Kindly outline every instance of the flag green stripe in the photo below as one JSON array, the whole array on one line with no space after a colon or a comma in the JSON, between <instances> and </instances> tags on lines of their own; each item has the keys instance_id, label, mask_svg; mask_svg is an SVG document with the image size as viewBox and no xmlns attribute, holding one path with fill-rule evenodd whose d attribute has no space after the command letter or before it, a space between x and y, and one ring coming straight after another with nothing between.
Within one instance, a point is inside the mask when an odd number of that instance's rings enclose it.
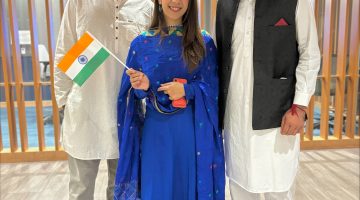
<instances>
[{"instance_id":1,"label":"flag green stripe","mask_svg":"<svg viewBox=\"0 0 360 200\"><path fill-rule=\"evenodd\" d=\"M74 82L81 86L102 63L107 59L110 54L103 48L101 48L92 59L88 61L88 62L83 68L76 76L74 79Z\"/></svg>"}]
</instances>

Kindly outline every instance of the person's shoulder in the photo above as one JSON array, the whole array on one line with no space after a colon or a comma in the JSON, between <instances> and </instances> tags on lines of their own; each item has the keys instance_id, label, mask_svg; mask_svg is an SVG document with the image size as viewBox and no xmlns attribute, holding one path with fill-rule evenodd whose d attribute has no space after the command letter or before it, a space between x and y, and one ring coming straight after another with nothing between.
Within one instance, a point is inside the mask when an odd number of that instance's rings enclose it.
<instances>
[{"instance_id":1,"label":"person's shoulder","mask_svg":"<svg viewBox=\"0 0 360 200\"><path fill-rule=\"evenodd\" d=\"M134 38L131 42L130 45L130 49L137 49L139 45L143 40L143 36L140 34Z\"/></svg>"},{"instance_id":2,"label":"person's shoulder","mask_svg":"<svg viewBox=\"0 0 360 200\"><path fill-rule=\"evenodd\" d=\"M151 0L133 0L135 4L136 3L142 5L146 5L153 6L154 4L155 3Z\"/></svg>"},{"instance_id":3,"label":"person's shoulder","mask_svg":"<svg viewBox=\"0 0 360 200\"><path fill-rule=\"evenodd\" d=\"M130 45L131 47L135 47L139 45L143 46L146 41L144 40L148 40L147 41L158 35L158 31L157 30L149 29L145 31L144 31L134 38Z\"/></svg>"},{"instance_id":4,"label":"person's shoulder","mask_svg":"<svg viewBox=\"0 0 360 200\"><path fill-rule=\"evenodd\" d=\"M136 5L137 8L145 11L149 13L152 13L154 8L154 2L151 0L133 0L132 4Z\"/></svg>"},{"instance_id":5,"label":"person's shoulder","mask_svg":"<svg viewBox=\"0 0 360 200\"><path fill-rule=\"evenodd\" d=\"M154 2L151 0L140 0L143 1L145 3L146 3L147 6L154 7Z\"/></svg>"},{"instance_id":6,"label":"person's shoulder","mask_svg":"<svg viewBox=\"0 0 360 200\"><path fill-rule=\"evenodd\" d=\"M81 6L81 2L80 0L80 5L77 3L79 3L78 0L68 0L66 3L66 4L65 8L69 9L70 8L74 8L74 9L78 7L79 6Z\"/></svg>"}]
</instances>

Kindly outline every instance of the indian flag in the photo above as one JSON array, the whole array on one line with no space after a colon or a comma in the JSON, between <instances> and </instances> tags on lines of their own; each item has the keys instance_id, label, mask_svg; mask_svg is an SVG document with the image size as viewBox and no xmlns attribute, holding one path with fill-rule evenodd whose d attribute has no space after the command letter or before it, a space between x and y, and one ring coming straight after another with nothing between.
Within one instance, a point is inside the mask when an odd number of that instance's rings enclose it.
<instances>
[{"instance_id":1,"label":"indian flag","mask_svg":"<svg viewBox=\"0 0 360 200\"><path fill-rule=\"evenodd\" d=\"M67 53L63 58L58 65L58 68L70 77L74 82L80 86L82 86L84 83L109 56L113 54L104 47L98 40L93 37L90 33L86 32L77 42Z\"/></svg>"}]
</instances>

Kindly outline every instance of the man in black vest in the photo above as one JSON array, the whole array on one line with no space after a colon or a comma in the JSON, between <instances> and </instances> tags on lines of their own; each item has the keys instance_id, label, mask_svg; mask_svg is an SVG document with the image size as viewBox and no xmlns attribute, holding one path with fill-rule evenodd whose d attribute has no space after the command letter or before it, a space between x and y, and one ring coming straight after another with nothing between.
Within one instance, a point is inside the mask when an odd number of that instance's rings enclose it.
<instances>
[{"instance_id":1,"label":"man in black vest","mask_svg":"<svg viewBox=\"0 0 360 200\"><path fill-rule=\"evenodd\" d=\"M298 167L298 158L300 150L299 130L304 126L306 114L305 110L315 89L316 79L320 64L320 55L314 15L309 0L219 0L217 9L216 35L219 55L220 96L219 100L220 112L220 121L224 128L227 170L230 182L230 188L232 199L258 199L261 193L265 194L265 199L294 199L294 182Z\"/></svg>"}]
</instances>

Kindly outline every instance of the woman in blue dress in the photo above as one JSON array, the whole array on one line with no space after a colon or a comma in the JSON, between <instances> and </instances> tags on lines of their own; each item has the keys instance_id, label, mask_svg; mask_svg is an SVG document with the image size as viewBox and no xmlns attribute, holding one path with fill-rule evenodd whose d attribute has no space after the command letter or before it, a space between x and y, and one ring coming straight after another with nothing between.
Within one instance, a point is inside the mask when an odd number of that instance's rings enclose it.
<instances>
[{"instance_id":1,"label":"woman in blue dress","mask_svg":"<svg viewBox=\"0 0 360 200\"><path fill-rule=\"evenodd\" d=\"M149 30L138 36L131 44L126 65L132 68L124 74L118 100L118 126L120 150L120 156L116 179L114 199L171 200L199 200L206 199L223 200L225 186L224 161L221 131L218 126L218 111L217 102L218 90L217 59L216 48L212 39L206 32L201 32L198 25L197 0L156 0L153 21ZM185 108L180 108L172 102L181 99L185 99ZM185 79L188 83L181 83L173 79Z\"/></svg>"}]
</instances>

